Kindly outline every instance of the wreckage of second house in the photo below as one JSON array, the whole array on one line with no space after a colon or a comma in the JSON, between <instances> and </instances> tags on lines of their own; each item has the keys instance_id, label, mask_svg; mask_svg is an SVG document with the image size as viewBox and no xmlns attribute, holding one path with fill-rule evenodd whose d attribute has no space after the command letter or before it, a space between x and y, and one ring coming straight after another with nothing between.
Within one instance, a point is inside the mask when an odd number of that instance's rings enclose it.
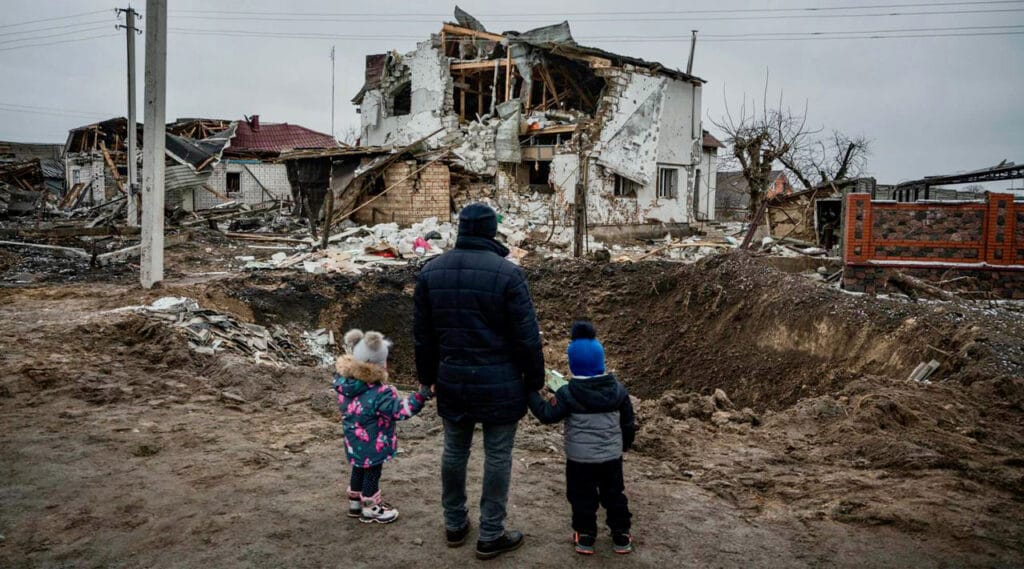
<instances>
[{"instance_id":1,"label":"wreckage of second house","mask_svg":"<svg viewBox=\"0 0 1024 569\"><path fill-rule=\"evenodd\" d=\"M525 32L490 33L475 19L456 8L457 23L447 23L412 52L369 55L366 59L365 84L353 100L361 115L361 145L372 148L404 148L420 142L416 159L388 165L403 170L403 175L383 175L394 181L407 176L417 185L413 170L444 154L438 165L451 172L452 201L489 194L500 203L531 201L550 225L571 226L578 181L585 190L586 217L589 234L601 238L665 235L666 229L685 230L693 222L714 216L714 171L718 145L706 144L701 123L702 78L655 63L579 45L574 41L567 22ZM389 220L389 210L399 206L378 200L379 221ZM427 199L425 215L435 215L436 204ZM431 179L442 177L443 172L430 171Z\"/></svg>"}]
</instances>

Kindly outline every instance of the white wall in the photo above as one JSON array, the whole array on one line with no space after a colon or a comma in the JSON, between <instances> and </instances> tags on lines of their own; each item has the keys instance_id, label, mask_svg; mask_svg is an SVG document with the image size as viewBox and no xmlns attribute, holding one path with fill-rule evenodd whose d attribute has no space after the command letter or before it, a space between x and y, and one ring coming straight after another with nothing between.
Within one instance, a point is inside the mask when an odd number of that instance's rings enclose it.
<instances>
[{"instance_id":1,"label":"white wall","mask_svg":"<svg viewBox=\"0 0 1024 569\"><path fill-rule=\"evenodd\" d=\"M241 203L254 204L268 201L272 199L291 200L292 194L291 185L287 177L287 167L283 164L255 163L238 162L225 160L215 165L208 185L222 195L227 195L227 172L239 173L241 189L238 195L228 197ZM194 209L207 209L224 202L216 196L202 189L195 189L193 193ZM261 188L260 183L265 186L266 192Z\"/></svg>"},{"instance_id":2,"label":"white wall","mask_svg":"<svg viewBox=\"0 0 1024 569\"><path fill-rule=\"evenodd\" d=\"M717 154L709 149L704 149L700 166L700 176L698 210L702 220L710 220L715 219L715 201L717 186L717 167L718 159Z\"/></svg>"},{"instance_id":3,"label":"white wall","mask_svg":"<svg viewBox=\"0 0 1024 569\"><path fill-rule=\"evenodd\" d=\"M656 222L685 223L691 220L690 210L693 168L700 158L694 155L694 149L700 137L699 118L699 91L688 82L634 71L621 73L625 83L615 96L613 112L606 120L599 138L597 165L608 167L591 169L589 180L589 195L599 199L588 199L588 216L591 223L599 225ZM660 168L677 169L677 189L675 198L658 198L657 187ZM635 198L614 196L614 173L619 173L642 184Z\"/></svg>"},{"instance_id":4,"label":"white wall","mask_svg":"<svg viewBox=\"0 0 1024 569\"><path fill-rule=\"evenodd\" d=\"M417 43L417 49L403 57L403 63L409 67L411 78L411 114L400 116L388 116L381 91L373 90L365 93L360 109L362 129L362 146L386 145L405 146L441 128L448 91L449 76L448 63L439 50L434 48L431 41Z\"/></svg>"},{"instance_id":5,"label":"white wall","mask_svg":"<svg viewBox=\"0 0 1024 569\"><path fill-rule=\"evenodd\" d=\"M105 163L103 158L89 155L78 155L65 158L66 187L69 192L73 188L75 172L78 172L78 182L88 185L91 180L93 182L91 191L95 203L104 203L105 199ZM87 196L82 203L90 203Z\"/></svg>"}]
</instances>

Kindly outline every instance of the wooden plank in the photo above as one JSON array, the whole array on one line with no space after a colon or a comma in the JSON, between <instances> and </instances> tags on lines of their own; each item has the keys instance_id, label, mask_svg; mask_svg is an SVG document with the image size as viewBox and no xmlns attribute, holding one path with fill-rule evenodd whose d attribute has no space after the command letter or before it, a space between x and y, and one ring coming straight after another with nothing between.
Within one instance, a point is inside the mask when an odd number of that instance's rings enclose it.
<instances>
[{"instance_id":1,"label":"wooden plank","mask_svg":"<svg viewBox=\"0 0 1024 569\"><path fill-rule=\"evenodd\" d=\"M546 134L554 134L571 133L576 131L578 125L574 124L567 125L557 125L535 130L528 131L526 136L530 136Z\"/></svg>"},{"instance_id":2,"label":"wooden plank","mask_svg":"<svg viewBox=\"0 0 1024 569\"><path fill-rule=\"evenodd\" d=\"M546 63L542 63L540 67L540 72L543 78L545 87L550 89L556 106L560 104L560 100L554 86L554 82L548 70Z\"/></svg>"},{"instance_id":3,"label":"wooden plank","mask_svg":"<svg viewBox=\"0 0 1024 569\"><path fill-rule=\"evenodd\" d=\"M122 195L127 193L121 180L111 156L107 150L105 143L101 141L99 145L108 169L110 170L115 182L117 188Z\"/></svg>"},{"instance_id":4,"label":"wooden plank","mask_svg":"<svg viewBox=\"0 0 1024 569\"><path fill-rule=\"evenodd\" d=\"M511 96L512 61L511 58L510 50L506 50L507 54L506 65L505 63L506 71L506 77L505 94L504 101L510 100Z\"/></svg>"},{"instance_id":5,"label":"wooden plank","mask_svg":"<svg viewBox=\"0 0 1024 569\"><path fill-rule=\"evenodd\" d=\"M503 59L491 59L493 60L488 60L469 62L452 62L450 65L450 70L457 71L485 70L489 71L494 69L495 65L504 66L508 66L510 61Z\"/></svg>"},{"instance_id":6,"label":"wooden plank","mask_svg":"<svg viewBox=\"0 0 1024 569\"><path fill-rule=\"evenodd\" d=\"M502 43L506 43L506 38L503 36L486 32L482 32L459 26L453 24L445 23L442 28L442 32L456 36L466 36L489 40Z\"/></svg>"},{"instance_id":7,"label":"wooden plank","mask_svg":"<svg viewBox=\"0 0 1024 569\"><path fill-rule=\"evenodd\" d=\"M210 193L218 198L224 202L234 201L232 199L210 188L207 184L204 184L200 187L209 193Z\"/></svg>"}]
</instances>

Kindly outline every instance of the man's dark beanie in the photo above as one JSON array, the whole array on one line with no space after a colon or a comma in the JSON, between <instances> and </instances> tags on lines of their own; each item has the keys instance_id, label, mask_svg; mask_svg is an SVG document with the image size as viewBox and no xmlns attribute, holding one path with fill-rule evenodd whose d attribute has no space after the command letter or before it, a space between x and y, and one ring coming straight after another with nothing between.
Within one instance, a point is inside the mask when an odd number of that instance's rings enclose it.
<instances>
[{"instance_id":1,"label":"man's dark beanie","mask_svg":"<svg viewBox=\"0 0 1024 569\"><path fill-rule=\"evenodd\" d=\"M474 203L466 206L462 209L459 215L459 225L458 234L461 236L473 236L484 237L493 239L497 235L498 222L496 212L490 207L481 203Z\"/></svg>"}]
</instances>

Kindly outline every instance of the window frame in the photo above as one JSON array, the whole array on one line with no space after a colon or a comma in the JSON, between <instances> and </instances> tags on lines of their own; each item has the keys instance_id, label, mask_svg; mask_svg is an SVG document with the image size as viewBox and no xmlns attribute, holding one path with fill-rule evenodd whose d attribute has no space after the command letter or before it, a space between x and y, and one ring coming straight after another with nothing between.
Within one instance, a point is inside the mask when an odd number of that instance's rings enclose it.
<instances>
[{"instance_id":1,"label":"window frame","mask_svg":"<svg viewBox=\"0 0 1024 569\"><path fill-rule=\"evenodd\" d=\"M620 198L637 198L639 192L642 187L642 185L618 174L614 174L613 197Z\"/></svg>"},{"instance_id":2,"label":"window frame","mask_svg":"<svg viewBox=\"0 0 1024 569\"><path fill-rule=\"evenodd\" d=\"M656 192L657 199L678 199L679 195L679 168L671 167L666 167L659 165ZM666 176L670 171L671 184L670 191L666 192L664 190L666 180Z\"/></svg>"},{"instance_id":3,"label":"window frame","mask_svg":"<svg viewBox=\"0 0 1024 569\"><path fill-rule=\"evenodd\" d=\"M241 195L242 191L241 172L226 172L225 183L225 195L229 197L235 197ZM230 181L233 175L236 178L238 182L237 188L233 189L232 190Z\"/></svg>"}]
</instances>

